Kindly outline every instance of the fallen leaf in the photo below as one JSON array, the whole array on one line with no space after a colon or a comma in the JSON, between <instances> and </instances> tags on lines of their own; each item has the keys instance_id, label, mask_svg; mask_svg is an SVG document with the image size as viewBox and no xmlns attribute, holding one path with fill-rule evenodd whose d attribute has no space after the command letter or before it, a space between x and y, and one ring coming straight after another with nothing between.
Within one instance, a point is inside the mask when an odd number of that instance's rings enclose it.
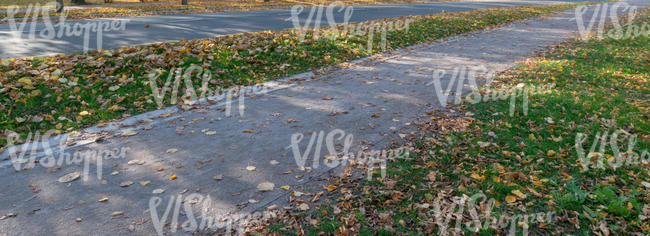
<instances>
[{"instance_id":1,"label":"fallen leaf","mask_svg":"<svg viewBox=\"0 0 650 236\"><path fill-rule=\"evenodd\" d=\"M169 177L169 180L174 180L178 177L175 175L173 175Z\"/></svg>"},{"instance_id":2,"label":"fallen leaf","mask_svg":"<svg viewBox=\"0 0 650 236\"><path fill-rule=\"evenodd\" d=\"M0 220L4 220L8 218L15 217L17 216L17 213L9 213L0 217Z\"/></svg>"},{"instance_id":3,"label":"fallen leaf","mask_svg":"<svg viewBox=\"0 0 650 236\"><path fill-rule=\"evenodd\" d=\"M650 188L650 183L645 181L642 181L641 183L644 187L649 188Z\"/></svg>"},{"instance_id":4,"label":"fallen leaf","mask_svg":"<svg viewBox=\"0 0 650 236\"><path fill-rule=\"evenodd\" d=\"M476 180L481 180L483 179L482 176L476 173L472 173L470 177Z\"/></svg>"},{"instance_id":5,"label":"fallen leaf","mask_svg":"<svg viewBox=\"0 0 650 236\"><path fill-rule=\"evenodd\" d=\"M331 192L332 191L336 190L336 186L332 185L328 185L326 189Z\"/></svg>"},{"instance_id":6,"label":"fallen leaf","mask_svg":"<svg viewBox=\"0 0 650 236\"><path fill-rule=\"evenodd\" d=\"M145 186L151 183L151 181L140 181L139 184L144 187Z\"/></svg>"},{"instance_id":7,"label":"fallen leaf","mask_svg":"<svg viewBox=\"0 0 650 236\"><path fill-rule=\"evenodd\" d=\"M122 136L124 137L136 135L138 132L135 131L131 129L124 129L126 130L122 130L121 135Z\"/></svg>"},{"instance_id":8,"label":"fallen leaf","mask_svg":"<svg viewBox=\"0 0 650 236\"><path fill-rule=\"evenodd\" d=\"M127 187L132 186L130 185L135 184L131 181L127 181L120 183L120 187L125 187L123 188Z\"/></svg>"},{"instance_id":9,"label":"fallen leaf","mask_svg":"<svg viewBox=\"0 0 650 236\"><path fill-rule=\"evenodd\" d=\"M516 201L516 197L511 195L507 195L505 198L506 202L509 203L514 203Z\"/></svg>"},{"instance_id":10,"label":"fallen leaf","mask_svg":"<svg viewBox=\"0 0 650 236\"><path fill-rule=\"evenodd\" d=\"M257 189L261 192L264 192L273 191L275 185L273 184L275 183L268 182L264 182L257 185Z\"/></svg>"},{"instance_id":11,"label":"fallen leaf","mask_svg":"<svg viewBox=\"0 0 650 236\"><path fill-rule=\"evenodd\" d=\"M255 171L256 169L256 167L254 166L248 166L245 168L249 171Z\"/></svg>"},{"instance_id":12,"label":"fallen leaf","mask_svg":"<svg viewBox=\"0 0 650 236\"><path fill-rule=\"evenodd\" d=\"M220 175L213 176L213 179L217 181L219 181L223 180L224 176L223 174L218 174Z\"/></svg>"},{"instance_id":13,"label":"fallen leaf","mask_svg":"<svg viewBox=\"0 0 650 236\"><path fill-rule=\"evenodd\" d=\"M308 204L304 203L303 203L299 205L298 208L301 211L308 211L310 208Z\"/></svg>"},{"instance_id":14,"label":"fallen leaf","mask_svg":"<svg viewBox=\"0 0 650 236\"><path fill-rule=\"evenodd\" d=\"M132 160L126 163L129 165L143 165L145 162L146 161L138 160Z\"/></svg>"},{"instance_id":15,"label":"fallen leaf","mask_svg":"<svg viewBox=\"0 0 650 236\"><path fill-rule=\"evenodd\" d=\"M284 185L280 187L281 189L285 190L289 190L291 187L288 185Z\"/></svg>"},{"instance_id":16,"label":"fallen leaf","mask_svg":"<svg viewBox=\"0 0 650 236\"><path fill-rule=\"evenodd\" d=\"M480 148L484 148L489 146L490 144L490 142L485 142L479 141L477 142Z\"/></svg>"},{"instance_id":17,"label":"fallen leaf","mask_svg":"<svg viewBox=\"0 0 650 236\"><path fill-rule=\"evenodd\" d=\"M74 172L63 176L58 179L58 182L65 183L71 182L77 179L81 176L81 173L79 172Z\"/></svg>"},{"instance_id":18,"label":"fallen leaf","mask_svg":"<svg viewBox=\"0 0 650 236\"><path fill-rule=\"evenodd\" d=\"M165 190L163 189L156 189L151 192L154 194L160 194L165 192Z\"/></svg>"},{"instance_id":19,"label":"fallen leaf","mask_svg":"<svg viewBox=\"0 0 650 236\"><path fill-rule=\"evenodd\" d=\"M166 150L166 153L174 153L178 151L178 149L173 148L171 149Z\"/></svg>"},{"instance_id":20,"label":"fallen leaf","mask_svg":"<svg viewBox=\"0 0 650 236\"><path fill-rule=\"evenodd\" d=\"M525 194L524 194L519 190L513 190L510 192L518 197L523 199L526 198Z\"/></svg>"}]
</instances>

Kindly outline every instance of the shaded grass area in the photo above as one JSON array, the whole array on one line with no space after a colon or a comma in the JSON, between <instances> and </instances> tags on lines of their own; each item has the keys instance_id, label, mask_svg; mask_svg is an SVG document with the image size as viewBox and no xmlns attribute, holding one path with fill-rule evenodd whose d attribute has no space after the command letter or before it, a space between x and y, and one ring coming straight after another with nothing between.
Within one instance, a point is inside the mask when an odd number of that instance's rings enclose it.
<instances>
[{"instance_id":1,"label":"shaded grass area","mask_svg":"<svg viewBox=\"0 0 650 236\"><path fill-rule=\"evenodd\" d=\"M220 37L122 48L116 50L96 51L85 54L60 55L51 57L0 60L0 82L3 87L0 91L0 129L13 131L25 138L28 133L37 133L56 128L57 132L69 131L157 109L148 74L158 71L161 75L156 82L160 86L174 68L187 68L196 64L212 75L206 86L213 91L238 85L250 85L324 67L359 58L369 56L381 51L381 33L372 34L373 45L368 49L369 34L350 34L343 31L345 25L307 31L302 41L300 31L290 30L278 32L247 33ZM533 17L576 7L580 3L522 7L500 8L372 21L348 25L357 32L366 32L375 25L397 20L402 22L411 21L409 28L387 32L385 50L389 50ZM195 74L190 74L191 86L197 89L202 87L204 80ZM173 100L166 97L164 106L173 105ZM178 96L188 98L182 91ZM0 144L7 142L3 137ZM182 83L179 88L186 88Z\"/></svg>"},{"instance_id":2,"label":"shaded grass area","mask_svg":"<svg viewBox=\"0 0 650 236\"><path fill-rule=\"evenodd\" d=\"M281 220L269 221L275 225L268 230L292 235L302 231L309 235L349 233L367 235L423 235L453 232L458 220L453 213L460 212L459 234L496 235L515 231L519 236L525 231L533 235L606 235L647 235L650 231L650 154L650 56L650 39L646 33L637 37L616 39L608 38L566 42L522 63L498 77L495 86L514 87L521 84L531 88L555 83L554 89L530 93L527 116L520 102L524 94L515 94L517 103L513 116L509 115L510 99L465 104L452 108L466 115L452 115L444 111L429 111L418 124L421 132L411 138L417 150L407 159L394 160L388 168L386 179L376 178L371 181L358 180L349 175L333 178L333 184L342 192L309 214L297 213ZM650 23L650 12L646 8L636 22L637 26ZM473 206L462 197L478 197ZM541 220L531 220L540 214L551 217ZM607 137L606 143L596 139L597 135ZM485 87L481 96L489 95ZM474 222L474 218L479 220L480 228ZM595 141L595 150L589 150Z\"/></svg>"}]
</instances>

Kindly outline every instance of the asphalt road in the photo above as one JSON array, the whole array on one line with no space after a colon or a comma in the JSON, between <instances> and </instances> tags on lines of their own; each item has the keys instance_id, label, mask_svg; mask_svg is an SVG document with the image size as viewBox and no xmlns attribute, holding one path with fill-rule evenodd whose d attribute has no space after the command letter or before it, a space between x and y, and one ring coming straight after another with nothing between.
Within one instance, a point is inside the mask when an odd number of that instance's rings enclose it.
<instances>
[{"instance_id":1,"label":"asphalt road","mask_svg":"<svg viewBox=\"0 0 650 236\"><path fill-rule=\"evenodd\" d=\"M254 32L268 30L280 30L288 28L294 28L294 23L287 19L291 17L291 9L250 11L242 12L224 12L203 14L161 15L155 16L65 21L65 26L74 28L75 24L84 25L116 24L115 27L104 27L103 33L94 32L74 34L63 33L64 27L57 26L57 22L51 22L52 26L48 27L47 22L31 23L0 24L0 58L14 58L49 55L59 53L71 53L83 51L85 49L96 49L100 48L109 49L125 46L186 39L204 38L246 32ZM499 7L557 3L566 1L469 1L467 2L440 2L430 3L354 6L349 22L355 22L392 17L433 14L444 11L450 12ZM333 12L334 22L327 21L325 9L320 18L320 26L325 26L331 23L339 24L344 22L345 11L339 12L340 8L335 8ZM306 8L299 14L300 24L304 25L312 8ZM311 26L318 23L318 17L314 14ZM47 37L49 27L52 32L51 37ZM34 37L29 36L33 32Z\"/></svg>"}]
</instances>

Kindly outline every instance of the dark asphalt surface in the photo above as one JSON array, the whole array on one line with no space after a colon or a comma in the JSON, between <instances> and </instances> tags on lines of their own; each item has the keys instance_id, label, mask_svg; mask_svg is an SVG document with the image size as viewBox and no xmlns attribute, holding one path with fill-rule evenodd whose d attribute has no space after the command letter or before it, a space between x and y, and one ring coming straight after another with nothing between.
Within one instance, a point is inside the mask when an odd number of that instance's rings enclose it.
<instances>
[{"instance_id":1,"label":"dark asphalt surface","mask_svg":"<svg viewBox=\"0 0 650 236\"><path fill-rule=\"evenodd\" d=\"M204 38L246 32L254 32L268 30L280 30L294 27L293 22L287 19L291 17L291 9L279 9L239 12L225 12L202 14L165 15L124 18L119 18L65 21L66 25L71 27L76 24L99 23L111 23L117 20L122 20L124 24L123 31L121 25L112 30L102 32L101 37L96 31L85 34L68 36L64 34L48 38L40 36L47 34L47 23L27 23L20 31L20 21L14 25L8 24L0 24L0 58L14 58L49 55L59 53L71 53L83 51L85 40L89 49L98 49L97 37L101 39L101 48L108 49L118 48L123 46L186 39ZM443 11L450 12L489 8L540 4L559 3L567 1L471 1L467 2L441 2L427 3L354 6L350 22L355 22L401 16L435 14ZM340 7L334 9L334 19L337 24L343 23L344 11L339 12ZM303 25L308 17L311 8L303 9L299 16ZM329 24L324 10L321 19L321 26ZM56 27L56 21L52 23L57 34L62 27ZM30 32L34 32L35 37L30 38ZM317 22L314 15L312 26Z\"/></svg>"}]
</instances>

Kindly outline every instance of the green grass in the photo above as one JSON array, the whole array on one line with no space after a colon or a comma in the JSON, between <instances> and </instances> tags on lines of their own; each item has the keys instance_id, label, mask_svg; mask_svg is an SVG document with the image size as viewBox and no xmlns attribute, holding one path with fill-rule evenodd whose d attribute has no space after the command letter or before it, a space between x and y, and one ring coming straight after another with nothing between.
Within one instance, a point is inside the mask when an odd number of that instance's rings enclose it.
<instances>
[{"instance_id":1,"label":"green grass","mask_svg":"<svg viewBox=\"0 0 650 236\"><path fill-rule=\"evenodd\" d=\"M432 211L418 208L417 204L434 204L439 196L448 203L453 197L472 196L480 192L500 203L492 209L492 217L553 211L557 217L550 223L530 225L529 234L592 235L605 227L614 235L650 234L650 196L649 163L631 162L616 168L607 165L584 168L575 146L577 133L586 133L589 137L583 145L587 153L596 134L621 130L637 136L637 143L631 151L641 155L650 151L650 38L646 35L628 39L593 39L586 41L568 41L539 56L525 61L497 78L498 85L514 86L520 83L539 86L555 83L556 87L546 93L538 93L530 96L528 114L524 116L519 101L514 116L509 116L509 101L493 101L474 104L466 103L453 108L461 113L472 112L472 116L454 116L441 112L428 112L421 133L412 141L419 151L413 152L410 160L401 160L391 163L386 178L369 181L336 178L334 182L351 189L354 193L350 196L337 195L322 206L330 209L337 205L341 210L340 215L309 215L328 225L286 224L295 231L301 229L311 235L340 233L340 226L349 221L350 211L363 208L366 213L344 228L352 233L363 232L367 234L427 235L443 232L432 222L435 217ZM477 235L491 235L508 233L507 229L481 229ZM647 8L636 21L638 25L650 22L650 12ZM622 153L627 150L628 140L621 138L618 143ZM608 147L603 154L608 157L616 155L608 140ZM478 142L492 142L491 146L481 147ZM516 197L512 203L506 203L506 196ZM466 209L463 214L466 220L471 218ZM448 227L454 228L456 219L452 219ZM527 196L516 198L517 190ZM517 235L522 234L522 228L517 226ZM465 234L472 234L464 226Z\"/></svg>"},{"instance_id":2,"label":"green grass","mask_svg":"<svg viewBox=\"0 0 650 236\"><path fill-rule=\"evenodd\" d=\"M87 54L73 54L39 58L0 60L0 82L3 87L0 93L0 129L17 132L23 139L29 134L55 129L59 132L66 132L157 109L147 75L157 70L163 71L157 84L164 84L163 80L173 68L187 68L196 63L213 75L208 87L212 90L240 85L250 85L328 66L378 53L382 50L379 46L380 34L374 34L372 50L367 50L368 35L335 34L332 27L317 29L320 38L314 38L312 33L307 34L304 41L300 39L298 32L292 31L247 33L220 37L122 48L116 50L94 51ZM388 32L386 51L471 31L496 26L514 21L572 8L584 3L521 7L501 8L398 18L403 21L408 19L413 21L408 30ZM193 88L201 88L201 79L192 75ZM387 21L380 20L360 23L366 25ZM172 105L170 99L166 98L166 106ZM161 59L152 59L147 56L155 56ZM2 138L0 145L7 142ZM344 28L338 26L339 32Z\"/></svg>"}]
</instances>

